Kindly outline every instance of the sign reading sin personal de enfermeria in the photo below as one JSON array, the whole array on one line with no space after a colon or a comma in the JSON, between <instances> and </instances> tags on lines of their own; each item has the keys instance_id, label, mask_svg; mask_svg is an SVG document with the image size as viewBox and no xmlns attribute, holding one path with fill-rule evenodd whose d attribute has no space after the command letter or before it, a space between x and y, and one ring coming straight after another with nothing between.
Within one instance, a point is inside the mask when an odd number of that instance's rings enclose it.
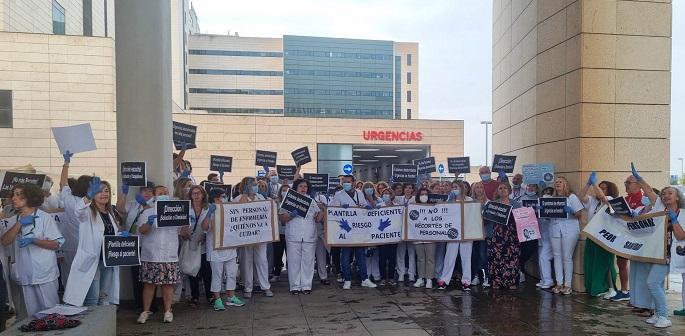
<instances>
[{"instance_id":1,"label":"sign reading sin personal de enfermeria","mask_svg":"<svg viewBox=\"0 0 685 336\"><path fill-rule=\"evenodd\" d=\"M215 218L214 233L214 247L218 249L233 248L261 243L279 241L279 234L276 224L276 207L273 201L268 200L266 201L261 201L238 203L227 203L219 205L218 214Z\"/></svg>"}]
</instances>

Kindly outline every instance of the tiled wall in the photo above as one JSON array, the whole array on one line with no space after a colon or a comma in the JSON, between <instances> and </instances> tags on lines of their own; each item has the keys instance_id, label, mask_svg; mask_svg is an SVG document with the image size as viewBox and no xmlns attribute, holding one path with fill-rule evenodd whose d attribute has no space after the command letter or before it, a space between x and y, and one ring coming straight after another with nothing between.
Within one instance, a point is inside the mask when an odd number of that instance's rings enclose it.
<instances>
[{"instance_id":1,"label":"tiled wall","mask_svg":"<svg viewBox=\"0 0 685 336\"><path fill-rule=\"evenodd\" d=\"M53 30L52 21L52 0L0 0L0 31L19 32L52 34ZM65 10L66 35L83 35L83 0L56 0ZM92 0L92 14L93 36L104 36L105 31L104 6L104 0ZM108 8L108 20L113 20L113 4L114 0L110 0L108 4L111 8ZM110 28L108 32L108 36L113 36L113 21L108 21Z\"/></svg>"}]
</instances>

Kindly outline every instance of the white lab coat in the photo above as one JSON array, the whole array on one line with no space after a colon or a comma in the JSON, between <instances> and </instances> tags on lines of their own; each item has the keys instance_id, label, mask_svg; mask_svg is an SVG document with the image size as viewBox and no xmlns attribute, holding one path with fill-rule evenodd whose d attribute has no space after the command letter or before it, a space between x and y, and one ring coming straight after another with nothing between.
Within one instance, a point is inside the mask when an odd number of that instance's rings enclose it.
<instances>
[{"instance_id":1,"label":"white lab coat","mask_svg":"<svg viewBox=\"0 0 685 336\"><path fill-rule=\"evenodd\" d=\"M253 245L240 248L240 269L244 284L245 292L250 292L253 290L254 272L256 270L258 281L262 290L270 289L268 264L267 255L267 242ZM250 200L247 195L242 194L233 198L232 202L240 202L243 197L248 201L261 201L265 200L260 194L255 194L253 200Z\"/></svg>"},{"instance_id":2,"label":"white lab coat","mask_svg":"<svg viewBox=\"0 0 685 336\"><path fill-rule=\"evenodd\" d=\"M315 253L317 234L315 216L321 211L317 203L313 202L304 218L299 216L291 219L286 223L286 241L289 285L291 291L311 290L314 271ZM280 213L287 213L284 209Z\"/></svg>"},{"instance_id":3,"label":"white lab coat","mask_svg":"<svg viewBox=\"0 0 685 336\"><path fill-rule=\"evenodd\" d=\"M63 205L65 211L66 221L62 223L60 228L65 240L62 250L64 254L64 260L62 266L62 281L67 282L68 278L78 245L79 237L79 222L76 213L76 206L81 198L74 196L69 186L64 186L60 191L59 196L60 200Z\"/></svg>"},{"instance_id":4,"label":"white lab coat","mask_svg":"<svg viewBox=\"0 0 685 336\"><path fill-rule=\"evenodd\" d=\"M100 259L104 237L105 224L99 214L93 214L89 206L82 199L77 203L75 212L79 223L79 234L78 249L72 265L63 298L63 302L77 306L82 306L84 302L86 295L96 274ZM115 304L119 304L119 273L118 267L114 267L113 279L101 284L101 292L106 293L110 303ZM115 221L110 213L110 220L114 227L115 235L119 232Z\"/></svg>"}]
</instances>

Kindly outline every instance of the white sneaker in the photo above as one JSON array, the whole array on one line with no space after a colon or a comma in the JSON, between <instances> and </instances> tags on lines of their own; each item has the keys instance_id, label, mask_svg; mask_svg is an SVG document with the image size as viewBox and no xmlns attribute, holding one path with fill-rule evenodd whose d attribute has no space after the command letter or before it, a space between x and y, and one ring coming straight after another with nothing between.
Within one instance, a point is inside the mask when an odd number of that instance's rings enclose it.
<instances>
[{"instance_id":1,"label":"white sneaker","mask_svg":"<svg viewBox=\"0 0 685 336\"><path fill-rule=\"evenodd\" d=\"M482 284L483 287L488 288L490 287L489 279L487 278L485 278Z\"/></svg>"},{"instance_id":2,"label":"white sneaker","mask_svg":"<svg viewBox=\"0 0 685 336\"><path fill-rule=\"evenodd\" d=\"M145 311L141 313L138 318L137 321L138 324L142 324L146 323L146 322L153 313L150 311Z\"/></svg>"},{"instance_id":3,"label":"white sneaker","mask_svg":"<svg viewBox=\"0 0 685 336\"><path fill-rule=\"evenodd\" d=\"M646 320L644 321L649 324L654 324L659 320L659 316L658 316L655 314Z\"/></svg>"},{"instance_id":4,"label":"white sneaker","mask_svg":"<svg viewBox=\"0 0 685 336\"><path fill-rule=\"evenodd\" d=\"M617 293L612 287L603 297L603 299L608 300L609 300L617 294Z\"/></svg>"},{"instance_id":5,"label":"white sneaker","mask_svg":"<svg viewBox=\"0 0 685 336\"><path fill-rule=\"evenodd\" d=\"M476 286L480 285L480 281L478 277L474 277L472 281L471 280L471 285Z\"/></svg>"},{"instance_id":6,"label":"white sneaker","mask_svg":"<svg viewBox=\"0 0 685 336\"><path fill-rule=\"evenodd\" d=\"M520 273L519 279L519 283L524 283L526 282L526 278L524 273L522 271L518 272Z\"/></svg>"},{"instance_id":7,"label":"white sneaker","mask_svg":"<svg viewBox=\"0 0 685 336\"><path fill-rule=\"evenodd\" d=\"M543 289L548 289L553 287L554 286L553 283L545 283L541 281L537 283L536 282L536 287Z\"/></svg>"},{"instance_id":8,"label":"white sneaker","mask_svg":"<svg viewBox=\"0 0 685 336\"><path fill-rule=\"evenodd\" d=\"M343 283L344 281L343 277L341 276L343 275L338 275L337 282L339 283Z\"/></svg>"},{"instance_id":9,"label":"white sneaker","mask_svg":"<svg viewBox=\"0 0 685 336\"><path fill-rule=\"evenodd\" d=\"M663 316L659 316L654 326L658 328L663 328L670 327L672 324L672 322L667 318Z\"/></svg>"},{"instance_id":10,"label":"white sneaker","mask_svg":"<svg viewBox=\"0 0 685 336\"><path fill-rule=\"evenodd\" d=\"M424 284L425 284L423 279L421 278L417 279L413 286L416 288L420 288L424 286Z\"/></svg>"},{"instance_id":11,"label":"white sneaker","mask_svg":"<svg viewBox=\"0 0 685 336\"><path fill-rule=\"evenodd\" d=\"M168 311L164 313L163 323L169 323L173 322L173 313L170 311Z\"/></svg>"},{"instance_id":12,"label":"white sneaker","mask_svg":"<svg viewBox=\"0 0 685 336\"><path fill-rule=\"evenodd\" d=\"M361 284L362 287L375 288L378 286L369 279L365 279Z\"/></svg>"},{"instance_id":13,"label":"white sneaker","mask_svg":"<svg viewBox=\"0 0 685 336\"><path fill-rule=\"evenodd\" d=\"M425 288L428 289L432 289L433 287L433 283L432 279L427 279L426 281Z\"/></svg>"},{"instance_id":14,"label":"white sneaker","mask_svg":"<svg viewBox=\"0 0 685 336\"><path fill-rule=\"evenodd\" d=\"M415 280L415 276L410 274L409 276L409 280L410 282L414 282Z\"/></svg>"},{"instance_id":15,"label":"white sneaker","mask_svg":"<svg viewBox=\"0 0 685 336\"><path fill-rule=\"evenodd\" d=\"M343 287L341 287L345 290L347 290L351 289L351 281L344 281Z\"/></svg>"}]
</instances>

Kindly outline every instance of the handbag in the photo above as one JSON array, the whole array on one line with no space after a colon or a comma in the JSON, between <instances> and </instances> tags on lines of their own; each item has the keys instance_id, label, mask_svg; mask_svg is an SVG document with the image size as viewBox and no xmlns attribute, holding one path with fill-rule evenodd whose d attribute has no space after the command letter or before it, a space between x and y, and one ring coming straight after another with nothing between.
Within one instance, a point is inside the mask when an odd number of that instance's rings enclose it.
<instances>
[{"instance_id":1,"label":"handbag","mask_svg":"<svg viewBox=\"0 0 685 336\"><path fill-rule=\"evenodd\" d=\"M199 248L200 243L199 241L200 235L196 234L197 225L197 221L195 221L192 235L190 240L183 241L179 256L179 261L180 271L184 274L195 277L199 272L201 265L201 261L202 249Z\"/></svg>"}]
</instances>

